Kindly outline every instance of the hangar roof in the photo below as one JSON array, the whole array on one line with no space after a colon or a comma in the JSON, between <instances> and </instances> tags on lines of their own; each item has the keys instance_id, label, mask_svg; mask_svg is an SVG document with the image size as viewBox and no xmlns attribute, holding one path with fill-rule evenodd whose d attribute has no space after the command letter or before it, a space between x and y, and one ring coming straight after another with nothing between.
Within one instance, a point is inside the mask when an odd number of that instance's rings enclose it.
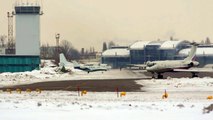
<instances>
[{"instance_id":1,"label":"hangar roof","mask_svg":"<svg viewBox=\"0 0 213 120\"><path fill-rule=\"evenodd\" d=\"M165 41L161 46L160 49L173 49L177 47L180 43L185 42L185 40L167 40L169 41Z\"/></svg>"},{"instance_id":2,"label":"hangar roof","mask_svg":"<svg viewBox=\"0 0 213 120\"><path fill-rule=\"evenodd\" d=\"M166 41L162 41L158 40L159 41L153 41L149 42L149 44L147 45L154 46L160 46Z\"/></svg>"},{"instance_id":3,"label":"hangar roof","mask_svg":"<svg viewBox=\"0 0 213 120\"><path fill-rule=\"evenodd\" d=\"M213 55L213 47L204 47L200 48L197 48L196 55L199 55L197 56L202 55ZM179 52L179 55L188 55L189 51L190 53L191 48L186 48L188 49L184 49Z\"/></svg>"},{"instance_id":4,"label":"hangar roof","mask_svg":"<svg viewBox=\"0 0 213 120\"><path fill-rule=\"evenodd\" d=\"M130 44L130 48L129 46L130 50L143 50L145 46L146 47L147 45L152 46L160 46L160 49L173 49L175 48L182 43L186 42L186 40L174 40L160 41L161 40L157 41L140 41L142 40L138 41L134 43L131 45Z\"/></svg>"},{"instance_id":5,"label":"hangar roof","mask_svg":"<svg viewBox=\"0 0 213 120\"><path fill-rule=\"evenodd\" d=\"M149 41L145 41L139 40L141 41L138 41L134 43L131 45L130 44L130 49L139 50L144 49L145 46L151 42Z\"/></svg>"},{"instance_id":6,"label":"hangar roof","mask_svg":"<svg viewBox=\"0 0 213 120\"><path fill-rule=\"evenodd\" d=\"M128 49L116 48L112 49L109 49L105 51L102 53L102 57L129 57L130 53Z\"/></svg>"}]
</instances>

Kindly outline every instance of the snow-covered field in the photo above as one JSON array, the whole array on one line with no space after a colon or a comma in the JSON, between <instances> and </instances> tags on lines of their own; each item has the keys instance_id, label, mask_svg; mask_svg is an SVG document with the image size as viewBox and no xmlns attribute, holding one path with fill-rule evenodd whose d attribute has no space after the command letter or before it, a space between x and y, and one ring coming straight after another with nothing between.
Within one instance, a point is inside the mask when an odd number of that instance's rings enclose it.
<instances>
[{"instance_id":1,"label":"snow-covered field","mask_svg":"<svg viewBox=\"0 0 213 120\"><path fill-rule=\"evenodd\" d=\"M129 93L124 97L119 97L118 99L116 93L111 92L109 93L100 93L93 92L88 94L84 96L77 96L77 92L51 91L44 91L40 94L35 92L29 93L24 92L21 94L15 92L11 94L5 92L0 94L0 120L12 120L16 119L21 120L45 120L49 119L54 120L70 120L68 119L80 120L84 119L91 120L110 120L108 119L139 120L143 119L150 120L162 119L167 120L178 120L182 119L193 120L212 120L213 114L212 112L208 113L203 113L203 109L211 104L213 102L210 100L206 100L205 96L198 92L198 94L203 96L198 97L195 93L182 95L184 96L181 99L182 93L169 93L169 99L161 99L162 93ZM176 99L175 95L181 97Z\"/></svg>"},{"instance_id":2,"label":"snow-covered field","mask_svg":"<svg viewBox=\"0 0 213 120\"><path fill-rule=\"evenodd\" d=\"M176 91L174 92L181 91L197 91L195 92L204 91L208 91L213 92L213 78L207 77L203 78L172 78L160 80L158 79L144 80L140 80L136 82L139 84L140 84L144 85L143 90L150 91L161 91L165 89L168 89L170 91Z\"/></svg>"},{"instance_id":3,"label":"snow-covered field","mask_svg":"<svg viewBox=\"0 0 213 120\"><path fill-rule=\"evenodd\" d=\"M42 120L80 120L84 119L89 120L141 120L179 120L183 119L190 120L213 120L213 111L209 113L203 111L205 107L207 107L213 104L213 100L207 100L207 96L213 96L213 78L209 78L183 78L179 79L175 78L170 78L163 80L158 80L154 79L148 80L138 80L137 83L145 86L141 88L147 92L127 92L127 95L119 98L115 92L89 92L83 96L78 96L78 92L58 91L42 91L40 94L34 91L30 93L26 92L18 93L14 91L11 93L0 91L0 120ZM0 87L9 85L22 84L46 81L59 80L99 79L108 78L122 78L145 77L142 75L126 70L111 70L103 73L101 72L96 72L89 74L81 71L76 72L63 74L55 72L55 68L45 67L38 71L18 73L4 73L0 74ZM168 94L168 99L161 99L165 89Z\"/></svg>"}]
</instances>

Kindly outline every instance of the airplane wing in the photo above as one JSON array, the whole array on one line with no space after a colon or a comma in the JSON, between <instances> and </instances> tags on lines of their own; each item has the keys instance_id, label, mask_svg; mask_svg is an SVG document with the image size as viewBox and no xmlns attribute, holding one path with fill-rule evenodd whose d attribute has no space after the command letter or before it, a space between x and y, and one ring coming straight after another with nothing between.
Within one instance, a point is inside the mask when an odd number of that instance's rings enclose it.
<instances>
[{"instance_id":1,"label":"airplane wing","mask_svg":"<svg viewBox=\"0 0 213 120\"><path fill-rule=\"evenodd\" d=\"M172 71L177 72L184 72L197 73L213 73L213 69L205 68L192 68L190 69L175 69Z\"/></svg>"},{"instance_id":2,"label":"airplane wing","mask_svg":"<svg viewBox=\"0 0 213 120\"><path fill-rule=\"evenodd\" d=\"M128 64L127 67L138 67L140 69L146 69L146 65L144 64Z\"/></svg>"}]
</instances>

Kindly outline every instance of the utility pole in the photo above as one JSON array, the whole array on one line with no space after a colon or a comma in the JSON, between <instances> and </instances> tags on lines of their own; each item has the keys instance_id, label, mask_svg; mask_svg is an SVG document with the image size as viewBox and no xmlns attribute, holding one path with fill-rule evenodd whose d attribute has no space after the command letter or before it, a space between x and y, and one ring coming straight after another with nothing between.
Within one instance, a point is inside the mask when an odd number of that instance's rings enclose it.
<instances>
[{"instance_id":1,"label":"utility pole","mask_svg":"<svg viewBox=\"0 0 213 120\"><path fill-rule=\"evenodd\" d=\"M56 50L57 54L56 52L57 56L56 61L59 62L59 52L60 52L59 48L59 44L60 34L58 32L55 36L56 40Z\"/></svg>"},{"instance_id":2,"label":"utility pole","mask_svg":"<svg viewBox=\"0 0 213 120\"><path fill-rule=\"evenodd\" d=\"M7 12L8 22L8 53L10 54L14 54L13 49L14 51L14 47L13 34L13 14L10 14L10 12Z\"/></svg>"}]
</instances>

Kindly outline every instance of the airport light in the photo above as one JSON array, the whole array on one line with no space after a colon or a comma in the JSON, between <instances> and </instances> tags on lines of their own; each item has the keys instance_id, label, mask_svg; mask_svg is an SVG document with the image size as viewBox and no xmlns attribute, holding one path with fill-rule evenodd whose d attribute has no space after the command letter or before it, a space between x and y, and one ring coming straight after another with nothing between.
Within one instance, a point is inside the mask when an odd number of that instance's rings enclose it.
<instances>
[{"instance_id":1,"label":"airport light","mask_svg":"<svg viewBox=\"0 0 213 120\"><path fill-rule=\"evenodd\" d=\"M82 91L81 92L81 96L86 95L88 93L86 92L88 91L84 90Z\"/></svg>"},{"instance_id":2,"label":"airport light","mask_svg":"<svg viewBox=\"0 0 213 120\"><path fill-rule=\"evenodd\" d=\"M11 89L10 89L6 89L6 92L9 92L11 95L12 91Z\"/></svg>"},{"instance_id":3,"label":"airport light","mask_svg":"<svg viewBox=\"0 0 213 120\"><path fill-rule=\"evenodd\" d=\"M19 88L17 88L16 91L17 93L21 94L22 90Z\"/></svg>"},{"instance_id":4,"label":"airport light","mask_svg":"<svg viewBox=\"0 0 213 120\"><path fill-rule=\"evenodd\" d=\"M125 96L126 96L126 92L122 91L120 94L120 97Z\"/></svg>"},{"instance_id":5,"label":"airport light","mask_svg":"<svg viewBox=\"0 0 213 120\"><path fill-rule=\"evenodd\" d=\"M168 98L168 94L166 90L165 91L163 95L162 94L162 99L167 99Z\"/></svg>"},{"instance_id":6,"label":"airport light","mask_svg":"<svg viewBox=\"0 0 213 120\"><path fill-rule=\"evenodd\" d=\"M41 89L37 88L36 91L36 92L41 93Z\"/></svg>"},{"instance_id":7,"label":"airport light","mask_svg":"<svg viewBox=\"0 0 213 120\"><path fill-rule=\"evenodd\" d=\"M208 100L212 100L213 98L213 96L208 96L207 98Z\"/></svg>"},{"instance_id":8,"label":"airport light","mask_svg":"<svg viewBox=\"0 0 213 120\"><path fill-rule=\"evenodd\" d=\"M31 92L32 90L28 88L27 90L26 88L26 92L32 93Z\"/></svg>"}]
</instances>

